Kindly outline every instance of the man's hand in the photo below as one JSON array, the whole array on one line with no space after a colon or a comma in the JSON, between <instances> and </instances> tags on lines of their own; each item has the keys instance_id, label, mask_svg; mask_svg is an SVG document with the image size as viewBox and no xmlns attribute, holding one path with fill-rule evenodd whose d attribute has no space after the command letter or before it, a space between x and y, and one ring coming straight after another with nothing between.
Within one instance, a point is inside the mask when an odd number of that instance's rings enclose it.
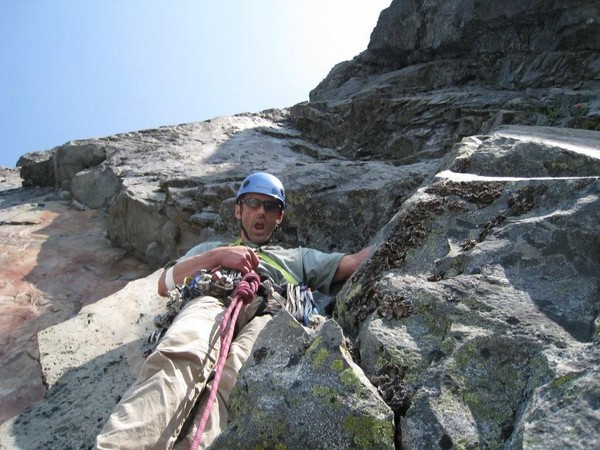
<instances>
[{"instance_id":1,"label":"man's hand","mask_svg":"<svg viewBox=\"0 0 600 450\"><path fill-rule=\"evenodd\" d=\"M205 253L214 253L213 257L221 262L214 267L219 266L226 268L238 270L244 275L249 272L256 269L260 261L257 255L251 248L244 246L231 246L229 247L218 247Z\"/></svg>"},{"instance_id":2,"label":"man's hand","mask_svg":"<svg viewBox=\"0 0 600 450\"><path fill-rule=\"evenodd\" d=\"M158 283L158 293L162 296L168 296L169 290L166 281L167 270L171 270L172 279L175 284L180 284L186 276L192 276L197 272L203 269L210 270L220 267L231 269L238 270L244 275L258 267L259 259L255 252L251 248L244 246L228 246L226 247L218 247L207 251L201 254L190 257L177 263L173 266L162 273Z\"/></svg>"}]
</instances>

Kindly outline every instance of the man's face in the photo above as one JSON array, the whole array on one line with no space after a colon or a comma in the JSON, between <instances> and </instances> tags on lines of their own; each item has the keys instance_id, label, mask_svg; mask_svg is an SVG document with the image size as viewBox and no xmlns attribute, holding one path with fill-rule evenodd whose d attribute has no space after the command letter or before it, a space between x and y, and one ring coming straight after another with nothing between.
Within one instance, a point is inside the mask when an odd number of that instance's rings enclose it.
<instances>
[{"instance_id":1,"label":"man's face","mask_svg":"<svg viewBox=\"0 0 600 450\"><path fill-rule=\"evenodd\" d=\"M262 204L253 209L249 204L235 204L235 215L238 220L241 220L242 227L242 239L250 241L258 245L267 243L276 227L280 224L284 216L284 212L279 209L271 210L266 210ZM247 193L242 200L255 199L264 202L271 202L277 200L263 194Z\"/></svg>"}]
</instances>

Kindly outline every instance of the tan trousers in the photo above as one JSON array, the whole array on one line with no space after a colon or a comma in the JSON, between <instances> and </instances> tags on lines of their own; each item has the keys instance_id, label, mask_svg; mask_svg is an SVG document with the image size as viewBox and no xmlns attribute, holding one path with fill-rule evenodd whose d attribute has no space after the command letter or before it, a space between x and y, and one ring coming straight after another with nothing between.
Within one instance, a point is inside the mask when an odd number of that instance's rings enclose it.
<instances>
[{"instance_id":1,"label":"tan trousers","mask_svg":"<svg viewBox=\"0 0 600 450\"><path fill-rule=\"evenodd\" d=\"M194 437L197 424L208 396L207 381L217 361L220 346L219 327L225 308L219 300L211 297L203 297L192 300L182 309L155 350L144 362L137 380L126 392L96 439L95 449L171 449L200 396L204 392L195 418L186 438L178 444L178 448L188 448ZM229 397L237 378L237 374L249 356L258 334L272 317L267 315L254 318L241 329L233 342L222 373L217 396L203 434L201 448L206 449L227 424Z\"/></svg>"}]
</instances>

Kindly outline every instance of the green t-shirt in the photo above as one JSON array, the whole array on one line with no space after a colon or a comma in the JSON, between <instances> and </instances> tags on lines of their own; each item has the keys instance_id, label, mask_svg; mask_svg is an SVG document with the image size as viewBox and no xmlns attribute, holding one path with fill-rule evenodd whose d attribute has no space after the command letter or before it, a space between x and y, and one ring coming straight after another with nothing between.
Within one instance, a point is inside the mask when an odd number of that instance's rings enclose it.
<instances>
[{"instance_id":1,"label":"green t-shirt","mask_svg":"<svg viewBox=\"0 0 600 450\"><path fill-rule=\"evenodd\" d=\"M247 245L255 250L260 260L259 273L267 272L276 284L283 285L288 282L289 275L294 278L297 283L305 284L313 290L329 294L334 276L344 253L326 253L313 249L300 247L289 249L270 245L258 247L251 244ZM230 245L220 242L204 242L194 247L187 252L182 259L197 255L212 249Z\"/></svg>"}]
</instances>

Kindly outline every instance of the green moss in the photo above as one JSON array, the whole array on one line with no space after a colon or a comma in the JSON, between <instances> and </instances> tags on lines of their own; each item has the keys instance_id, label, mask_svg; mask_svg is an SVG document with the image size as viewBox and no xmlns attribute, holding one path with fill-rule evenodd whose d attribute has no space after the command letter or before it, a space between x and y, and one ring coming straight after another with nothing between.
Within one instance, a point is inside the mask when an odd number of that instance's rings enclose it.
<instances>
[{"instance_id":1,"label":"green moss","mask_svg":"<svg viewBox=\"0 0 600 450\"><path fill-rule=\"evenodd\" d=\"M313 368L317 369L322 366L329 357L329 351L325 348L321 346L322 340L322 336L318 336L312 343L307 350L306 355L312 359Z\"/></svg>"},{"instance_id":2,"label":"green moss","mask_svg":"<svg viewBox=\"0 0 600 450\"><path fill-rule=\"evenodd\" d=\"M307 350L307 352L312 352L316 350L320 345L322 341L322 336L318 336L311 344Z\"/></svg>"},{"instance_id":3,"label":"green moss","mask_svg":"<svg viewBox=\"0 0 600 450\"><path fill-rule=\"evenodd\" d=\"M290 319L289 322L290 327L297 328L302 328L302 325L297 321L293 319Z\"/></svg>"},{"instance_id":4,"label":"green moss","mask_svg":"<svg viewBox=\"0 0 600 450\"><path fill-rule=\"evenodd\" d=\"M514 413L510 403L502 400L481 389L473 388L462 395L463 399L475 418L478 424L485 427L488 431L481 437L485 441L500 441L501 425L510 421Z\"/></svg>"},{"instance_id":5,"label":"green moss","mask_svg":"<svg viewBox=\"0 0 600 450\"><path fill-rule=\"evenodd\" d=\"M231 396L230 411L231 415L237 415L241 416L245 415L249 412L248 401L248 397L247 392L236 387L234 387Z\"/></svg>"},{"instance_id":6,"label":"green moss","mask_svg":"<svg viewBox=\"0 0 600 450\"><path fill-rule=\"evenodd\" d=\"M327 386L314 386L311 392L314 397L320 400L322 405L328 408L337 410L341 407L341 403L339 399L339 393L335 391Z\"/></svg>"},{"instance_id":7,"label":"green moss","mask_svg":"<svg viewBox=\"0 0 600 450\"><path fill-rule=\"evenodd\" d=\"M342 372L340 378L344 385L348 387L355 387L361 384L360 380L355 373L350 367Z\"/></svg>"},{"instance_id":8,"label":"green moss","mask_svg":"<svg viewBox=\"0 0 600 450\"><path fill-rule=\"evenodd\" d=\"M254 449L259 450L270 450L275 449L282 450L286 450L289 448L282 441L283 437L287 435L287 427L282 421L276 420L271 416L268 420L269 426L265 428L257 423L256 428L259 432L258 438L260 442L254 445ZM265 419L261 419L258 423L265 423Z\"/></svg>"},{"instance_id":9,"label":"green moss","mask_svg":"<svg viewBox=\"0 0 600 450\"><path fill-rule=\"evenodd\" d=\"M424 314L415 325L417 328L421 327L427 331L419 334L417 341L420 351L418 355L413 352L404 357L405 359L403 364L411 366L424 368L423 363L428 364L428 353L433 350L439 350L442 343L451 328L454 317L441 311L436 310L429 314Z\"/></svg>"},{"instance_id":10,"label":"green moss","mask_svg":"<svg viewBox=\"0 0 600 450\"><path fill-rule=\"evenodd\" d=\"M552 385L554 387L560 387L569 382L579 377L580 373L576 372L572 372L557 378L553 380Z\"/></svg>"},{"instance_id":11,"label":"green moss","mask_svg":"<svg viewBox=\"0 0 600 450\"><path fill-rule=\"evenodd\" d=\"M550 118L554 119L558 118L559 114L559 112L556 106L551 105L546 108L546 113Z\"/></svg>"},{"instance_id":12,"label":"green moss","mask_svg":"<svg viewBox=\"0 0 600 450\"><path fill-rule=\"evenodd\" d=\"M370 417L360 417L350 416L344 419L344 430L353 437L353 441L358 448L367 449L377 447L385 446L390 448L394 446L394 427L392 422L387 420L380 420Z\"/></svg>"},{"instance_id":13,"label":"green moss","mask_svg":"<svg viewBox=\"0 0 600 450\"><path fill-rule=\"evenodd\" d=\"M264 440L259 444L255 445L254 449L257 450L288 450L288 448L285 444L278 442L275 443L271 441L265 440Z\"/></svg>"},{"instance_id":14,"label":"green moss","mask_svg":"<svg viewBox=\"0 0 600 450\"><path fill-rule=\"evenodd\" d=\"M335 359L337 360L332 361L331 365L331 369L337 372L343 370L344 366L344 361L339 359Z\"/></svg>"},{"instance_id":15,"label":"green moss","mask_svg":"<svg viewBox=\"0 0 600 450\"><path fill-rule=\"evenodd\" d=\"M461 303L469 307L473 311L489 312L493 311L493 308L486 304L480 301L476 297L468 296L462 299L461 298Z\"/></svg>"},{"instance_id":16,"label":"green moss","mask_svg":"<svg viewBox=\"0 0 600 450\"><path fill-rule=\"evenodd\" d=\"M330 395L331 391L330 387L324 386L315 386L312 388L312 392L313 396L320 397L324 397Z\"/></svg>"},{"instance_id":17,"label":"green moss","mask_svg":"<svg viewBox=\"0 0 600 450\"><path fill-rule=\"evenodd\" d=\"M455 352L453 369L451 375L458 388L456 395L462 398L480 428L486 431L481 434L481 441L493 446L502 441L502 425L511 422L521 400L521 396L527 382L528 374L526 361L531 360L527 354L516 351L509 356L511 343L498 346L498 342L491 343L489 338L479 338L468 342Z\"/></svg>"},{"instance_id":18,"label":"green moss","mask_svg":"<svg viewBox=\"0 0 600 450\"><path fill-rule=\"evenodd\" d=\"M362 284L357 282L357 283L352 284L350 289L346 292L345 291L343 298L345 303L350 301L356 296L361 293L362 289Z\"/></svg>"},{"instance_id":19,"label":"green moss","mask_svg":"<svg viewBox=\"0 0 600 450\"><path fill-rule=\"evenodd\" d=\"M455 347L455 342L451 339L445 339L442 343L440 347L440 349L443 353L448 354L452 353Z\"/></svg>"},{"instance_id":20,"label":"green moss","mask_svg":"<svg viewBox=\"0 0 600 450\"><path fill-rule=\"evenodd\" d=\"M365 397L369 395L369 393L362 381L357 375L355 371L351 368L348 368L341 372L340 377L341 382L347 387L352 389L357 394Z\"/></svg>"},{"instance_id":21,"label":"green moss","mask_svg":"<svg viewBox=\"0 0 600 450\"><path fill-rule=\"evenodd\" d=\"M323 364L327 359L329 355L329 352L324 348L319 348L321 349L317 350L313 358L313 366L314 368L318 368L323 365Z\"/></svg>"},{"instance_id":22,"label":"green moss","mask_svg":"<svg viewBox=\"0 0 600 450\"><path fill-rule=\"evenodd\" d=\"M254 449L257 450L267 450L274 449L283 450L287 450L288 447L281 443L278 443L274 444L268 441L264 441L259 444L255 445Z\"/></svg>"},{"instance_id":23,"label":"green moss","mask_svg":"<svg viewBox=\"0 0 600 450\"><path fill-rule=\"evenodd\" d=\"M552 161L547 164L546 165L547 168L553 171L557 171L561 172L566 170L569 169L569 165L565 162L556 161Z\"/></svg>"},{"instance_id":24,"label":"green moss","mask_svg":"<svg viewBox=\"0 0 600 450\"><path fill-rule=\"evenodd\" d=\"M379 353L376 361L374 365L374 368L376 372L378 372L382 370L388 363L388 357L389 356L384 353Z\"/></svg>"},{"instance_id":25,"label":"green moss","mask_svg":"<svg viewBox=\"0 0 600 450\"><path fill-rule=\"evenodd\" d=\"M478 350L480 343L476 340L471 340L462 345L462 347L455 352L455 360L458 367L464 373L467 365L472 362L475 364L478 356Z\"/></svg>"},{"instance_id":26,"label":"green moss","mask_svg":"<svg viewBox=\"0 0 600 450\"><path fill-rule=\"evenodd\" d=\"M420 353L412 349L396 348L389 347L385 349L385 352L378 353L378 358L374 366L375 372L380 373L385 367L392 366L405 366L415 371L423 365L423 360Z\"/></svg>"}]
</instances>

